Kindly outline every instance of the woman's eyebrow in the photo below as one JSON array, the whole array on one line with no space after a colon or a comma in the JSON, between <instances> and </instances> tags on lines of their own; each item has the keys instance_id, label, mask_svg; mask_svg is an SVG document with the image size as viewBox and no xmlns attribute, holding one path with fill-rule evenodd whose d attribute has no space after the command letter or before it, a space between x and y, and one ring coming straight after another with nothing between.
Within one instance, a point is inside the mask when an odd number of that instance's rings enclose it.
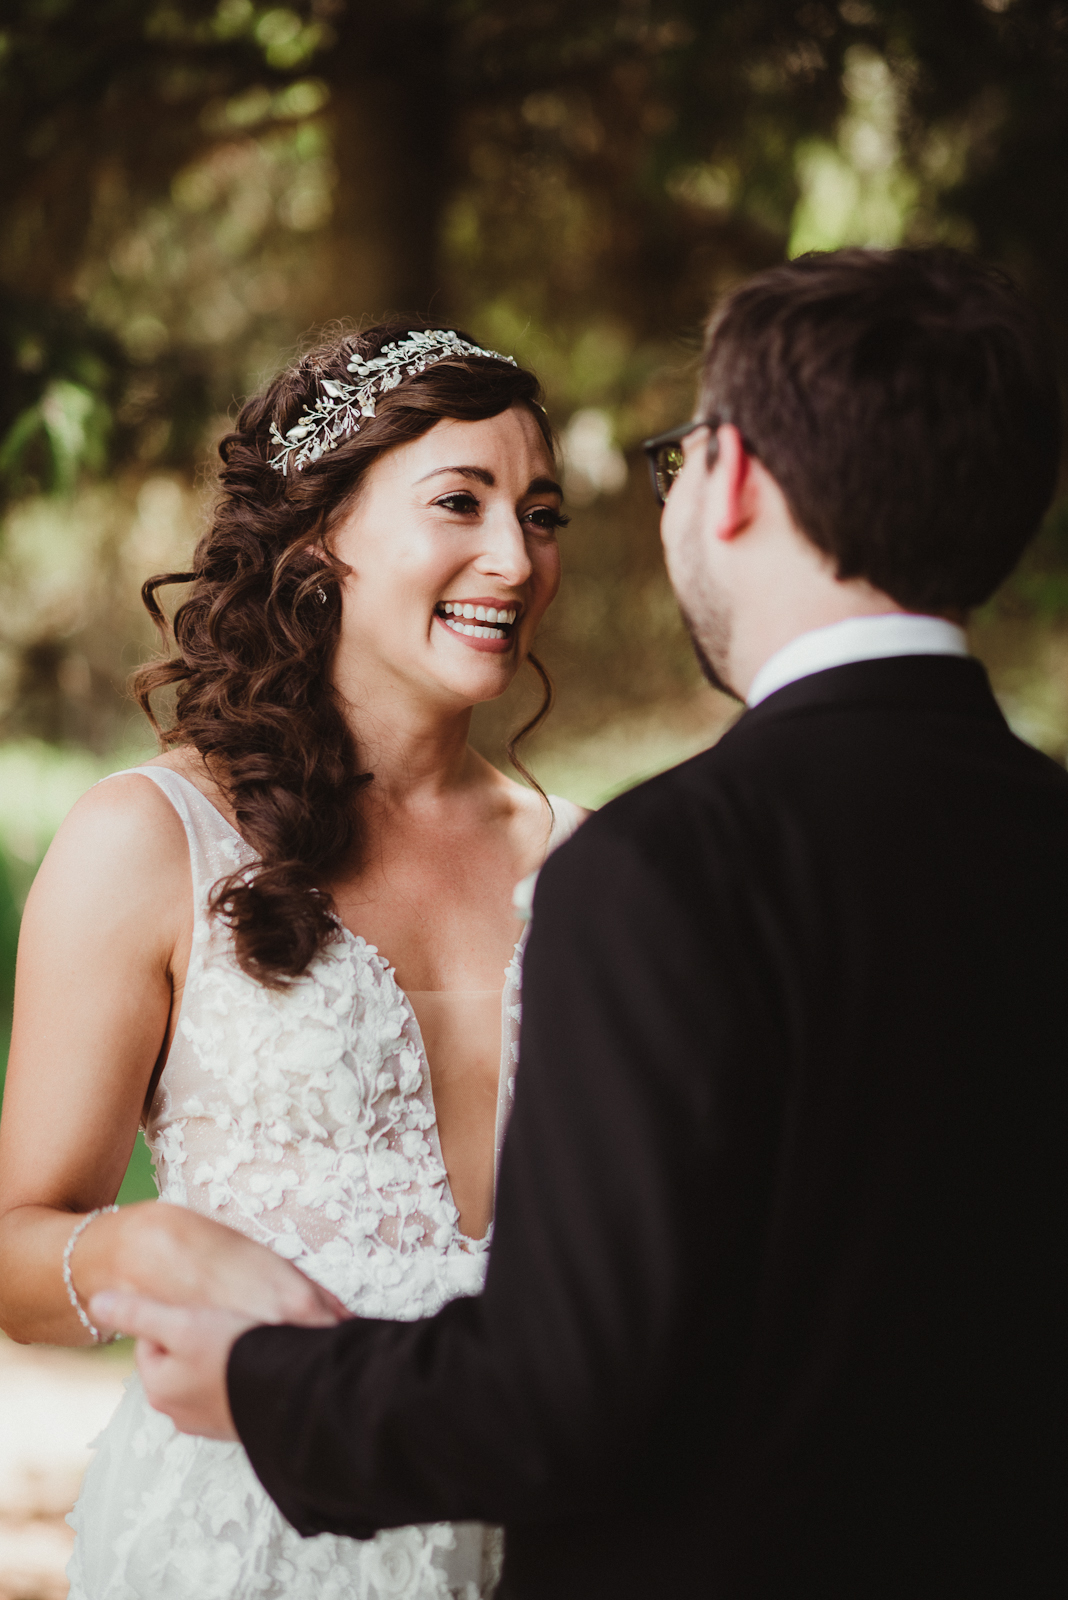
<instances>
[{"instance_id":1,"label":"woman's eyebrow","mask_svg":"<svg viewBox=\"0 0 1068 1600\"><path fill-rule=\"evenodd\" d=\"M550 478L546 477L538 477L531 481L527 493L534 494L553 493L563 498L563 491L560 485Z\"/></svg>"},{"instance_id":2,"label":"woman's eyebrow","mask_svg":"<svg viewBox=\"0 0 1068 1600\"><path fill-rule=\"evenodd\" d=\"M494 474L485 469L474 466L457 465L438 468L415 482L422 483L435 476L444 474L453 473L473 479L488 487L494 487L496 482Z\"/></svg>"},{"instance_id":3,"label":"woman's eyebrow","mask_svg":"<svg viewBox=\"0 0 1068 1600\"><path fill-rule=\"evenodd\" d=\"M439 475L456 474L475 480L487 487L495 487L496 481L494 474L486 469L470 465L456 465L435 469L416 481L417 485ZM537 477L530 481L526 494L552 493L562 497L563 493L561 486L549 477Z\"/></svg>"}]
</instances>

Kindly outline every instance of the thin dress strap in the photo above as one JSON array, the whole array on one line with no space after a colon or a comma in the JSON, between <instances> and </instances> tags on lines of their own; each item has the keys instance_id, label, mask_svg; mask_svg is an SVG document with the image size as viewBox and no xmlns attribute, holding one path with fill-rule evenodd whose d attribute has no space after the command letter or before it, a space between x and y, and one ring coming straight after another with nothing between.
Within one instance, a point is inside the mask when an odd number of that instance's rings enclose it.
<instances>
[{"instance_id":1,"label":"thin dress strap","mask_svg":"<svg viewBox=\"0 0 1068 1600\"><path fill-rule=\"evenodd\" d=\"M581 824L585 817L584 810L574 802L555 795L549 795L548 799L553 811L553 823L546 849L546 857L568 839Z\"/></svg>"}]
</instances>

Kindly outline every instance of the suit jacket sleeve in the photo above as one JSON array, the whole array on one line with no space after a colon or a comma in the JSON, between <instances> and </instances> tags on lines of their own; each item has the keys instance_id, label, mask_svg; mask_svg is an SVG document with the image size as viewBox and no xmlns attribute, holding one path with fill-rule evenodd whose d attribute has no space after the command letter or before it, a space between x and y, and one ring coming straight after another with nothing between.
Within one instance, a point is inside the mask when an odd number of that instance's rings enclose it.
<instances>
[{"instance_id":1,"label":"suit jacket sleeve","mask_svg":"<svg viewBox=\"0 0 1068 1600\"><path fill-rule=\"evenodd\" d=\"M618 804L588 822L545 866L539 882L524 974L524 1014L516 1102L502 1161L493 1247L483 1295L452 1302L433 1318L409 1324L355 1320L329 1330L254 1328L236 1344L229 1366L229 1391L236 1424L259 1478L291 1523L306 1535L327 1530L365 1538L376 1528L445 1519L517 1522L576 1513L599 1499L670 1492L708 1441L691 1438L691 1417L715 1415L737 1374L746 1285L738 1267L759 1212L760 1141L766 1137L758 1005L746 1024L746 1072L735 1071L747 968L733 959L729 884L673 801L671 825L620 826Z\"/></svg>"}]
</instances>

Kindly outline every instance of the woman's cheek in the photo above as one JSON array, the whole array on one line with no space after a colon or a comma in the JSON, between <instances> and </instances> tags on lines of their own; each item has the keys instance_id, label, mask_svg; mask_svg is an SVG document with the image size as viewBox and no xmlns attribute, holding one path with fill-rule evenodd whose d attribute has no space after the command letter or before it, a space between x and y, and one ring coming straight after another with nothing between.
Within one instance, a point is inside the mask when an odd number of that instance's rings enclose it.
<instances>
[{"instance_id":1,"label":"woman's cheek","mask_svg":"<svg viewBox=\"0 0 1068 1600\"><path fill-rule=\"evenodd\" d=\"M541 559L536 564L538 583L537 602L541 616L554 599L560 586L562 572L561 557L559 545L554 541L541 552Z\"/></svg>"}]
</instances>

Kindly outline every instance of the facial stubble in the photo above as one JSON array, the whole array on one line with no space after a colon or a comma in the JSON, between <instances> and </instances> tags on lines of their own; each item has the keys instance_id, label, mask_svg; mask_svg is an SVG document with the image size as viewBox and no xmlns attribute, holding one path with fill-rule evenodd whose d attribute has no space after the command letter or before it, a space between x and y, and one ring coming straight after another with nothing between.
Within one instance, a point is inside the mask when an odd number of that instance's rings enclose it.
<instances>
[{"instance_id":1,"label":"facial stubble","mask_svg":"<svg viewBox=\"0 0 1068 1600\"><path fill-rule=\"evenodd\" d=\"M703 676L713 688L740 703L744 703L744 697L726 682L715 662L725 663L728 658L729 626L724 618L713 613L704 617L700 626L684 604L678 600L680 613L689 635L692 647Z\"/></svg>"}]
</instances>

